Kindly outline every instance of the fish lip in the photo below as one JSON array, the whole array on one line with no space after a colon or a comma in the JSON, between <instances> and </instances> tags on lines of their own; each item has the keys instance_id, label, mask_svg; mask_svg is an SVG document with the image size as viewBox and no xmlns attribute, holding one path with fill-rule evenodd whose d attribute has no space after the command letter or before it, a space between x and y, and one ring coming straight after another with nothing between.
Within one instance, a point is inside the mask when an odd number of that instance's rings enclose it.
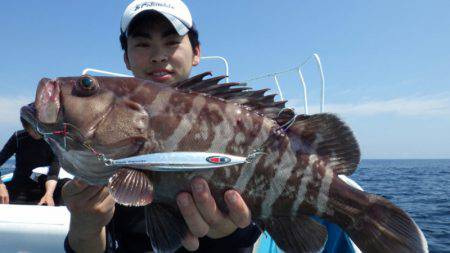
<instances>
[{"instance_id":1,"label":"fish lip","mask_svg":"<svg viewBox=\"0 0 450 253\"><path fill-rule=\"evenodd\" d=\"M59 115L61 112L61 97L60 99L61 91L61 83L59 79L42 78L39 82L37 87L35 101L35 106L36 112L35 114L39 122L50 124L57 123Z\"/></svg>"}]
</instances>

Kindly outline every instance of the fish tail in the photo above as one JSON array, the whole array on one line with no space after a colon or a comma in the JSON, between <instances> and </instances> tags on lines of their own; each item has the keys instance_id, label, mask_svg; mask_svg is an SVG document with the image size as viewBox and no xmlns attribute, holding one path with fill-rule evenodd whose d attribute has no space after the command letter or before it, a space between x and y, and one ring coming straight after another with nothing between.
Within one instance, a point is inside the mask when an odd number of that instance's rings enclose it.
<instances>
[{"instance_id":1,"label":"fish tail","mask_svg":"<svg viewBox=\"0 0 450 253\"><path fill-rule=\"evenodd\" d=\"M428 252L427 242L422 232L413 220L408 214L384 198L376 195L363 192L348 185L335 176L329 194L327 208L323 216L330 216L329 219L342 227L349 235L355 243L363 252L406 253L419 253Z\"/></svg>"},{"instance_id":2,"label":"fish tail","mask_svg":"<svg viewBox=\"0 0 450 253\"><path fill-rule=\"evenodd\" d=\"M317 114L313 115L298 115L290 126L288 123L285 131L289 139L290 144L297 157L297 165L292 169L288 185L299 184L295 192L291 210L291 214L295 216L307 214L316 215L337 224L346 231L359 248L364 252L404 253L409 252L428 252L427 243L423 234L413 220L402 210L384 198L355 189L338 178L339 174L351 175L355 170L360 160L360 150L352 131L336 116L332 114ZM281 115L278 121L280 125L284 125L281 119L290 119L289 115ZM299 252L298 248L293 252Z\"/></svg>"}]
</instances>

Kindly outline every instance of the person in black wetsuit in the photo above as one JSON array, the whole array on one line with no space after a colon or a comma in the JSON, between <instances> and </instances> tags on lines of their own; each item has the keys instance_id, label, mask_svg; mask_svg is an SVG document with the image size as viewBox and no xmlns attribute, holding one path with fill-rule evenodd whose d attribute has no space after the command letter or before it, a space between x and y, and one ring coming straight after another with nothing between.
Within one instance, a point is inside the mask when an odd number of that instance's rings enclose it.
<instances>
[{"instance_id":1,"label":"person in black wetsuit","mask_svg":"<svg viewBox=\"0 0 450 253\"><path fill-rule=\"evenodd\" d=\"M197 29L192 24L192 19L188 9L180 0L133 1L125 11L122 20L120 41L124 50L124 58L126 66L136 77L161 83L170 84L185 80L189 77L192 67L198 64L200 59L200 48ZM76 179L67 183L63 189L63 197L72 216L69 231L64 244L66 252L150 252L152 248L146 229L144 207L128 207L117 205L105 186L92 186ZM192 181L192 192L181 192L176 198L179 209L189 229L188 233L182 241L182 247L176 252L234 252L249 253L260 234L259 228L251 222L250 212L239 193L233 190L226 191L223 197L230 212L224 214L219 210L205 180L201 178L197 178Z\"/></svg>"},{"instance_id":2,"label":"person in black wetsuit","mask_svg":"<svg viewBox=\"0 0 450 253\"><path fill-rule=\"evenodd\" d=\"M3 183L0 178L0 203L5 204L11 203L20 204L34 204L54 206L55 202L59 203L61 198L60 195L62 182L58 185L58 176L60 168L59 163L57 159L52 152L48 144L43 140L42 136L34 131L30 125L21 119L24 130L17 131L13 134L0 152L0 166L4 164L7 160L15 154L16 165L11 182ZM47 176L43 175L39 177L37 182L30 178L33 169L43 166L49 166L49 170Z\"/></svg>"}]
</instances>

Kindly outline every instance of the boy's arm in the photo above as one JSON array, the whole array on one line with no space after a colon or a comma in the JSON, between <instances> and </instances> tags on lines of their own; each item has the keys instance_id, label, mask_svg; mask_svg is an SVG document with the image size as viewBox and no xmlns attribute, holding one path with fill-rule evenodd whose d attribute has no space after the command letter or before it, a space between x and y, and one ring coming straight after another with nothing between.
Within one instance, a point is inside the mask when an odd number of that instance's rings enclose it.
<instances>
[{"instance_id":1,"label":"boy's arm","mask_svg":"<svg viewBox=\"0 0 450 253\"><path fill-rule=\"evenodd\" d=\"M17 147L17 139L15 134L13 134L7 142L3 148L0 152L0 166L2 166L10 157L16 153ZM1 178L0 179L0 183L2 183ZM1 173L0 171L0 175L1 177Z\"/></svg>"},{"instance_id":2,"label":"boy's arm","mask_svg":"<svg viewBox=\"0 0 450 253\"><path fill-rule=\"evenodd\" d=\"M106 236L105 227L111 219L114 213L114 208L115 202L109 193L106 187L100 186L91 186L77 180L72 180L65 184L62 190L62 196L71 214L70 226L67 241L71 249L78 253L87 252L92 253L99 252L104 252L106 247Z\"/></svg>"},{"instance_id":3,"label":"boy's arm","mask_svg":"<svg viewBox=\"0 0 450 253\"><path fill-rule=\"evenodd\" d=\"M47 174L47 180L45 183L45 193L43 197L41 199L38 204L39 205L45 204L49 206L54 206L54 200L53 196L57 185L58 176L60 168L59 163L56 158L53 158L53 162L52 160L50 167L49 165L49 170Z\"/></svg>"},{"instance_id":4,"label":"boy's arm","mask_svg":"<svg viewBox=\"0 0 450 253\"><path fill-rule=\"evenodd\" d=\"M47 174L47 180L58 180L58 177L60 169L60 165L58 160L52 153L51 156L52 156L51 159L52 160L50 164L48 173Z\"/></svg>"},{"instance_id":5,"label":"boy's arm","mask_svg":"<svg viewBox=\"0 0 450 253\"><path fill-rule=\"evenodd\" d=\"M54 192L57 184L57 180L51 179L50 179L45 182L45 190L46 190L44 195L39 202L38 205L42 205L45 204L49 206L53 206L55 205L53 197Z\"/></svg>"}]
</instances>

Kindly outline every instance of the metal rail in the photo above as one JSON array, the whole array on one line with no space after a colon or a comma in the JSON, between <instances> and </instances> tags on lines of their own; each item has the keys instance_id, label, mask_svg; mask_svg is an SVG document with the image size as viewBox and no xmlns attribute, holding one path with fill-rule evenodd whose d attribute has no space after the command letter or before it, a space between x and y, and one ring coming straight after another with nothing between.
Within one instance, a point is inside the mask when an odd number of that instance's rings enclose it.
<instances>
[{"instance_id":1,"label":"metal rail","mask_svg":"<svg viewBox=\"0 0 450 253\"><path fill-rule=\"evenodd\" d=\"M316 53L314 53L298 66L277 72L267 74L252 78L243 82L250 82L261 79L268 78L273 78L278 90L281 100L284 100L284 98L280 84L278 78L282 74L294 71L297 71L300 79L300 84L303 88L304 102L305 113L309 115L307 86L303 76L301 68L307 63L308 63L311 58L314 58L320 74L321 82L321 95L320 112L324 112L325 108L324 106L325 100L325 81L324 77L322 64L319 55Z\"/></svg>"},{"instance_id":2,"label":"metal rail","mask_svg":"<svg viewBox=\"0 0 450 253\"><path fill-rule=\"evenodd\" d=\"M324 112L325 108L325 81L324 77L322 64L319 55L316 53L314 53L303 62L299 65L289 69L260 76L246 80L245 83L265 78L273 78L278 90L281 100L284 100L284 98L280 83L278 79L279 75L293 71L297 71L300 80L300 84L303 90L304 104L305 114L309 114L307 86L302 73L302 67L313 57L315 61L320 74L321 84L321 95L320 112ZM97 73L115 76L124 77L133 77L129 75L107 71L91 68L87 68L82 71L82 74L93 73ZM229 66L228 62L224 57L220 56L205 56L200 59L210 60L219 60L223 62L225 67L225 72L226 76L225 82L229 82Z\"/></svg>"},{"instance_id":3,"label":"metal rail","mask_svg":"<svg viewBox=\"0 0 450 253\"><path fill-rule=\"evenodd\" d=\"M121 77L131 77L133 76L129 75L118 73L106 71L92 68L87 68L83 70L82 73L84 75L88 73L97 73L109 75Z\"/></svg>"},{"instance_id":4,"label":"metal rail","mask_svg":"<svg viewBox=\"0 0 450 253\"><path fill-rule=\"evenodd\" d=\"M98 69L90 68L85 68L87 69L83 69L82 74L84 75L90 73L96 73L109 75L113 76L126 77L132 77L132 75L127 75L125 74L112 72ZM208 59L214 60L214 59L223 61L223 62L225 66L225 75L227 76L225 80L227 82L229 82L229 66L228 62L224 57L218 56L204 56L206 57L201 57L201 59L210 60Z\"/></svg>"},{"instance_id":5,"label":"metal rail","mask_svg":"<svg viewBox=\"0 0 450 253\"><path fill-rule=\"evenodd\" d=\"M225 71L226 77L225 82L228 83L229 81L229 66L228 62L224 57L218 56L204 56L206 57L201 57L201 59L217 59L223 61L225 66Z\"/></svg>"}]
</instances>

